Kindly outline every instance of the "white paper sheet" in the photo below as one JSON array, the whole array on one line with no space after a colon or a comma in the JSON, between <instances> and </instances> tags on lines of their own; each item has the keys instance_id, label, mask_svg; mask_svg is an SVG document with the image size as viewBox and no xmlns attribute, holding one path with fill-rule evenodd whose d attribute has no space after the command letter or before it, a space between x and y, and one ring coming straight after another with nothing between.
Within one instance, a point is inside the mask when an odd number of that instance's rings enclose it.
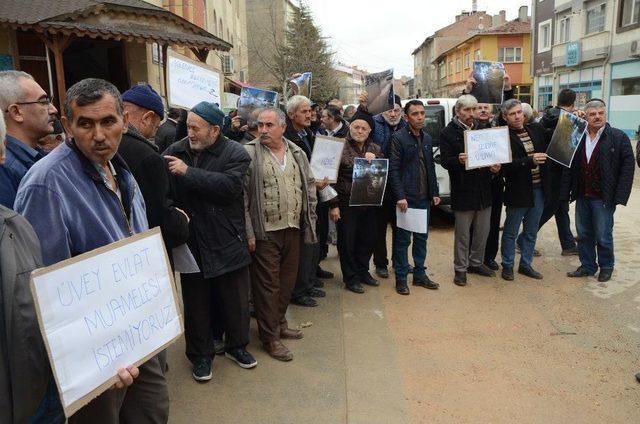
<instances>
[{"instance_id":1,"label":"white paper sheet","mask_svg":"<svg viewBox=\"0 0 640 424\"><path fill-rule=\"evenodd\" d=\"M467 153L466 170L505 163L512 162L512 154L510 146L510 139L508 127L500 127L481 130L464 131L465 151Z\"/></svg>"},{"instance_id":2,"label":"white paper sheet","mask_svg":"<svg viewBox=\"0 0 640 424\"><path fill-rule=\"evenodd\" d=\"M194 257L187 244L183 244L172 249L172 253L174 269L175 272L186 274L198 273L200 270Z\"/></svg>"},{"instance_id":3,"label":"white paper sheet","mask_svg":"<svg viewBox=\"0 0 640 424\"><path fill-rule=\"evenodd\" d=\"M337 180L338 169L340 164L342 153L344 146L344 141L340 139L318 135L315 140L310 164L312 174L316 181L320 181L327 177L330 183L335 183Z\"/></svg>"},{"instance_id":4,"label":"white paper sheet","mask_svg":"<svg viewBox=\"0 0 640 424\"><path fill-rule=\"evenodd\" d=\"M427 232L428 219L427 214L427 209L420 209L408 208L403 214L398 207L396 207L397 227L416 233L426 234Z\"/></svg>"}]
</instances>

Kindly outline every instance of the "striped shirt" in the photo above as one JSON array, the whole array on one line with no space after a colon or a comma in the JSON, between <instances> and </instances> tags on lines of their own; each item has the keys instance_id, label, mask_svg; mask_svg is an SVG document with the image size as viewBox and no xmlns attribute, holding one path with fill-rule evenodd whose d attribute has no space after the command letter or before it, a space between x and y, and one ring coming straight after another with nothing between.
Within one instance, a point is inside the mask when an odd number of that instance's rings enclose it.
<instances>
[{"instance_id":1,"label":"striped shirt","mask_svg":"<svg viewBox=\"0 0 640 424\"><path fill-rule=\"evenodd\" d=\"M518 135L523 145L528 156L532 157L535 152L535 149L532 141L527 131L523 128L522 132L518 132ZM541 187L541 175L539 166L535 166L531 171L533 184L533 189Z\"/></svg>"}]
</instances>

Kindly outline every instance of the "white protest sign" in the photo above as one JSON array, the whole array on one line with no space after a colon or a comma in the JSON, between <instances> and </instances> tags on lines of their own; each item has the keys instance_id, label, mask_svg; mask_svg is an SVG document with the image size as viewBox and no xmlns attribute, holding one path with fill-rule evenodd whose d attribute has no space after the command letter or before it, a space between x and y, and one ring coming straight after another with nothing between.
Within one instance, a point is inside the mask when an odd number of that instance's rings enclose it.
<instances>
[{"instance_id":1,"label":"white protest sign","mask_svg":"<svg viewBox=\"0 0 640 424\"><path fill-rule=\"evenodd\" d=\"M65 413L68 417L117 381L117 370L132 364L140 365L179 337L183 333L182 313L176 301L177 297L167 256L159 229L151 230L32 272L31 287L41 330Z\"/></svg>"},{"instance_id":2,"label":"white protest sign","mask_svg":"<svg viewBox=\"0 0 640 424\"><path fill-rule=\"evenodd\" d=\"M467 158L465 166L466 170L499 164L512 162L512 156L508 126L487 129L479 130L468 130L464 132L464 141Z\"/></svg>"},{"instance_id":3,"label":"white protest sign","mask_svg":"<svg viewBox=\"0 0 640 424\"><path fill-rule=\"evenodd\" d=\"M314 178L318 181L320 181L327 177L330 183L335 183L337 179L338 170L340 163L344 146L344 141L338 138L324 136L318 135L315 140L311 158L310 167Z\"/></svg>"},{"instance_id":4,"label":"white protest sign","mask_svg":"<svg viewBox=\"0 0 640 424\"><path fill-rule=\"evenodd\" d=\"M405 212L402 212L399 207L396 207L397 227L411 232L425 234L427 233L428 221L428 213L427 209L423 209L407 208Z\"/></svg>"},{"instance_id":5,"label":"white protest sign","mask_svg":"<svg viewBox=\"0 0 640 424\"><path fill-rule=\"evenodd\" d=\"M204 63L197 62L170 50L168 54L167 71L168 91L168 102L170 106L187 108L188 109L203 101L211 102L221 105L221 94L220 73L215 70Z\"/></svg>"}]
</instances>

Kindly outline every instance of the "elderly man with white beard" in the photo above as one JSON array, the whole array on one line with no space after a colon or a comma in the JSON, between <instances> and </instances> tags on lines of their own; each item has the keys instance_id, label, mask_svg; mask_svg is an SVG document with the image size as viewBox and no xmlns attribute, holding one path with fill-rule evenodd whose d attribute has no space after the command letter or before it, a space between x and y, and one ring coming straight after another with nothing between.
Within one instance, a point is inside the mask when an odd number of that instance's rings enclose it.
<instances>
[{"instance_id":1,"label":"elderly man with white beard","mask_svg":"<svg viewBox=\"0 0 640 424\"><path fill-rule=\"evenodd\" d=\"M377 235L373 258L374 263L377 275L382 278L389 278L388 267L389 261L387 255L387 246L386 241L387 225L391 224L392 230L395 234L396 226L395 203L389 190L386 190L382 207L378 214L376 229ZM381 149L382 157L389 158L391 139L393 133L403 128L407 125L405 120L403 120L403 111L400 97L395 94L394 101L394 108L377 115L373 117L374 126L371 133L371 137L374 143L378 145ZM360 107L366 110L368 99L367 91L363 91L359 98Z\"/></svg>"}]
</instances>

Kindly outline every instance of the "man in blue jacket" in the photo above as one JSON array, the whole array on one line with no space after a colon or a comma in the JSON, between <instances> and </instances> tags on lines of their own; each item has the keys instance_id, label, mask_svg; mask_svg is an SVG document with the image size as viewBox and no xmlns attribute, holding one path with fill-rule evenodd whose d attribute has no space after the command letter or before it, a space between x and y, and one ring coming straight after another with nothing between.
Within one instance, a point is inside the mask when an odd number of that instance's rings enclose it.
<instances>
[{"instance_id":1,"label":"man in blue jacket","mask_svg":"<svg viewBox=\"0 0 640 424\"><path fill-rule=\"evenodd\" d=\"M409 208L426 209L428 222L430 202L437 206L440 202L439 192L434 165L431 137L423 130L425 118L425 106L420 100L411 100L404 106L404 112L408 125L395 133L392 137L390 152L389 177L392 190L395 196L397 207L402 214ZM399 294L406 295L410 294L407 282L407 276L409 267L407 250L411 241L411 232L397 227L394 240L393 259L396 278L396 290ZM413 285L420 286L430 289L438 289L439 285L428 278L424 265L427 251L427 234L413 233L413 258L414 262L413 279Z\"/></svg>"},{"instance_id":2,"label":"man in blue jacket","mask_svg":"<svg viewBox=\"0 0 640 424\"><path fill-rule=\"evenodd\" d=\"M37 141L54 131L53 125L56 118L57 110L51 103L51 99L30 74L19 71L2 71L0 75L0 109L5 117L7 132L6 141L7 145L5 165L0 165L0 204L12 209L16 193L20 182L31 166L44 156L44 152L38 148Z\"/></svg>"},{"instance_id":3,"label":"man in blue jacket","mask_svg":"<svg viewBox=\"0 0 640 424\"><path fill-rule=\"evenodd\" d=\"M626 205L630 195L634 176L634 154L629 138L623 131L612 127L607 123L606 106L602 100L591 100L585 106L587 130L573 160L570 172L570 178L565 178L564 191L565 199L569 194L571 201L576 200L576 227L578 235L578 252L581 265L577 270L568 273L568 277L581 277L594 275L599 268L598 282L606 282L610 280L614 267L614 251L613 236L614 214L617 205Z\"/></svg>"},{"instance_id":4,"label":"man in blue jacket","mask_svg":"<svg viewBox=\"0 0 640 424\"><path fill-rule=\"evenodd\" d=\"M50 265L98 248L148 229L143 197L135 180L124 161L116 153L128 122L119 91L109 82L98 79L85 79L72 86L66 94L62 122L71 138L33 166L24 177L16 196L15 209L29 221L41 241L43 265ZM169 403L166 381L157 356L140 365L140 375L135 384L139 390L130 393L126 387L106 391L75 413L69 420L71 424L81 422L101 423L128 422L167 422ZM144 394L144 399L136 399L132 393ZM139 371L131 369L132 376Z\"/></svg>"}]
</instances>

